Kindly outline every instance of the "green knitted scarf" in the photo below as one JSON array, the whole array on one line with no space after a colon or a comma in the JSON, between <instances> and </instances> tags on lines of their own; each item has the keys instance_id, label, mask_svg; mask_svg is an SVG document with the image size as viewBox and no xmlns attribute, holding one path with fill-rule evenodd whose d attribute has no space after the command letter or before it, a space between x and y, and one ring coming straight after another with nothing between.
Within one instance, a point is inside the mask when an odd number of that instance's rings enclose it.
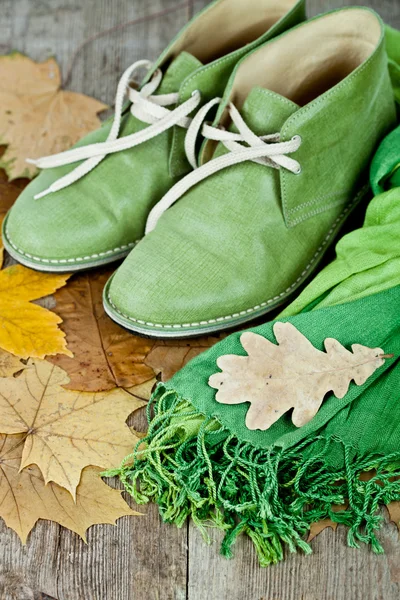
<instances>
[{"instance_id":1,"label":"green knitted scarf","mask_svg":"<svg viewBox=\"0 0 400 600\"><path fill-rule=\"evenodd\" d=\"M339 400L332 395L326 397L317 415L306 425L297 430L287 413L266 432L248 430L245 425L246 405L227 406L215 402L215 390L208 386L208 377L217 371L216 360L222 354L245 354L239 340L240 333L235 333L189 363L167 383L158 386L148 407L149 428L147 435L119 469L107 475L118 474L126 489L138 503L156 502L164 521L181 527L189 515L208 540L207 526L217 527L226 532L221 551L226 556L231 556L231 546L239 534L247 533L253 541L262 566L282 560L285 543L293 552L298 546L308 554L311 550L304 538L312 523L327 518L349 526L348 541L351 546L358 546L360 542L371 543L375 551L383 552L375 533L382 519L377 513L378 505L400 499L400 409L400 363L395 359L389 360L362 386L351 386L345 398ZM354 343L383 348L385 352L400 356L400 286L358 301L306 313L282 321L290 320L317 348L322 349L325 337L335 337L347 348ZM250 329L274 342L272 322ZM334 512L331 506L348 504L346 511ZM372 472L369 481L359 480L364 471Z\"/></svg>"},{"instance_id":2,"label":"green knitted scarf","mask_svg":"<svg viewBox=\"0 0 400 600\"><path fill-rule=\"evenodd\" d=\"M234 540L243 532L251 538L263 567L283 559L285 545L293 552L298 548L309 554L311 549L305 540L311 524L325 518L348 526L348 545L356 547L363 542L370 544L375 552L383 551L376 534L382 519L378 512L379 505L400 499L400 325L400 187L396 173L400 158L400 128L383 143L372 169L372 188L378 194L370 204L363 227L345 236L337 245L337 259L325 268L278 320L289 321L320 350L326 337L333 337L349 349L355 342L372 348L379 347L394 355L361 386L351 385L345 397L338 400L332 393L326 396L316 416L304 426L295 428L288 411L266 431L251 431L245 427L247 404L227 405L216 402L214 389L208 385L208 378L217 371L217 357L227 354L245 355L238 333L234 333L190 362L167 383L159 384L148 406L149 432L119 468L106 474L119 476L126 489L138 503L157 502L163 520L181 527L190 516L208 540L207 526L217 527L226 533L220 551L229 558ZM250 329L274 343L273 322ZM346 509L336 512L333 505L346 505Z\"/></svg>"}]
</instances>

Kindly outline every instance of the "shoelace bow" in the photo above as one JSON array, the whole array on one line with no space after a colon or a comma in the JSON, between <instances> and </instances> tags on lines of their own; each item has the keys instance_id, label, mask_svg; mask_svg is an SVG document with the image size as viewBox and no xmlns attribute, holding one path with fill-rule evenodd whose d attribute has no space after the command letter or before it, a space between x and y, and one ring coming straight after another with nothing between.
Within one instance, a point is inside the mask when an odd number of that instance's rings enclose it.
<instances>
[{"instance_id":1,"label":"shoelace bow","mask_svg":"<svg viewBox=\"0 0 400 600\"><path fill-rule=\"evenodd\" d=\"M246 124L236 107L230 102L228 109L232 123L236 126L238 133L231 132L219 127L215 127L204 123L208 111L213 107L221 103L223 99L215 98L202 107L192 120L185 138L185 152L193 170L170 189L166 194L152 209L147 220L145 234L150 233L155 227L162 214L191 188L208 177L230 166L247 161L251 161L278 169L282 167L296 174L302 172L299 162L286 155L297 151L301 144L301 137L297 135L293 136L290 141L280 142L280 133L261 136L257 136ZM221 142L230 152L213 159L200 166L197 165L196 150L197 139L200 133L206 139ZM249 144L244 147L243 143Z\"/></svg>"},{"instance_id":2,"label":"shoelace bow","mask_svg":"<svg viewBox=\"0 0 400 600\"><path fill-rule=\"evenodd\" d=\"M219 98L215 98L203 106L192 119L188 116L201 104L201 93L196 90L188 100L172 110L166 107L179 104L179 93L153 95L162 81L162 73L159 69L155 71L150 81L139 90L132 88L130 80L134 72L142 68L151 69L151 62L146 60L134 62L123 74L118 85L115 103L115 114L113 123L106 141L92 144L35 160L27 160L41 169L56 167L84 160L79 166L53 183L50 187L35 196L37 199L62 189L77 181L96 167L108 154L132 148L153 138L174 126L178 125L188 130L185 139L185 150L187 158L193 170L170 189L167 193L153 208L148 217L146 228L146 235L154 229L158 220L163 213L193 186L210 176L230 166L247 161L251 161L274 168L284 168L297 175L301 170L299 162L286 155L293 153L300 147L301 137L295 135L289 141L281 142L279 133L259 137L249 128L234 105L230 103L228 107L231 119L239 133L231 132L219 127L214 127L204 122L209 110L223 101ZM201 166L197 164L196 151L197 142L200 134L206 139L222 143L230 152L213 159ZM133 134L118 138L122 117L124 98L127 90L131 104L130 113L143 122L148 123L149 127Z\"/></svg>"},{"instance_id":3,"label":"shoelace bow","mask_svg":"<svg viewBox=\"0 0 400 600\"><path fill-rule=\"evenodd\" d=\"M108 154L117 152L135 147L157 136L175 125L188 128L192 121L187 116L198 107L201 101L200 92L195 91L190 99L183 103L173 110L169 110L167 106L176 105L179 101L179 93L174 93L157 95L153 95L160 85L162 78L162 73L159 69L155 71L150 81L139 91L130 86L130 81L134 72L140 69L151 69L152 63L147 60L142 60L134 63L124 72L118 84L115 102L115 111L114 120L106 141L92 144L33 160L27 158L28 162L42 169L57 167L84 160L80 165L63 177L54 182L50 187L35 196L35 200L65 188L78 180L95 168ZM127 91L131 105L130 110L131 114L143 122L148 123L149 127L133 134L118 138L120 130L125 95Z\"/></svg>"}]
</instances>

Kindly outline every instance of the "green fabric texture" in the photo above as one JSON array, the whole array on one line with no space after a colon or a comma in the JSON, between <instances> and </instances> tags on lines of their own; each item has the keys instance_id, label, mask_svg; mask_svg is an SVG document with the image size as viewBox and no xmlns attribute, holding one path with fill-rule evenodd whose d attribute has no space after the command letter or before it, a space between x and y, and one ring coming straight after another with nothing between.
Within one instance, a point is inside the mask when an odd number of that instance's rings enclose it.
<instances>
[{"instance_id":1,"label":"green fabric texture","mask_svg":"<svg viewBox=\"0 0 400 600\"><path fill-rule=\"evenodd\" d=\"M371 172L370 176L372 189L375 195L382 193L387 190L398 187L400 183L399 179L400 157L400 127L396 127L385 139L380 146L371 164Z\"/></svg>"},{"instance_id":2,"label":"green fabric texture","mask_svg":"<svg viewBox=\"0 0 400 600\"><path fill-rule=\"evenodd\" d=\"M92 171L70 186L35 201L33 196L46 189L59 178L74 169L80 163L44 170L22 193L3 224L3 239L9 252L19 261L39 270L60 270L88 268L118 259L127 254L143 235L147 216L152 207L191 166L183 161L184 151L183 138L175 131L170 130L139 146L109 155ZM162 69L164 77L157 93L179 93L182 101L186 100L187 90L200 90L203 104L212 97L222 95L229 77L235 65L246 53L305 18L304 0L293 0L292 7L286 14L277 6L271 14L271 21L276 20L275 24L250 43L241 46L232 30L226 54L221 52L205 64L184 48L191 48L192 28L202 26L204 37L207 23L212 24L216 10L221 15L221 9L232 10L233 4L247 14L248 6L227 0L216 0L194 18L171 43L153 67ZM119 137L124 137L149 127L130 113L127 105ZM85 137L76 146L81 146L104 141L111 127L111 119L98 130ZM241 34L241 17L237 14L238 40ZM203 39L203 47L211 46L210 40Z\"/></svg>"},{"instance_id":3,"label":"green fabric texture","mask_svg":"<svg viewBox=\"0 0 400 600\"><path fill-rule=\"evenodd\" d=\"M400 256L400 186L375 196L368 209L363 227L343 237L337 245L337 258L320 273L277 320L291 322L320 350L326 337L333 337L349 348L354 343L383 348L386 353L394 355L361 386L352 384L343 400L327 394L316 416L305 426L296 429L287 412L267 431L249 431L244 424L248 405L223 405L216 402L214 389L208 386L209 376L218 371L217 357L227 354L246 355L240 343L240 333L235 333L192 361L165 384L159 384L148 407L149 431L119 468L109 473L120 477L127 491L140 503L155 501L165 522L181 526L190 516L209 542L207 526L217 527L226 533L220 551L227 557L232 556L232 544L243 532L252 538L261 565L266 566L283 559L285 545L292 551L312 552L310 546L304 541L311 524L325 517L348 527L348 545L355 547L367 542L378 553L384 552L376 533L383 521L377 512L380 505L400 500L400 406L398 399L400 384ZM396 155L400 158L397 129L383 141L371 165L371 186L379 192L382 180L393 187L396 182L391 175ZM250 329L274 343L273 322ZM332 505L346 505L346 510L332 511Z\"/></svg>"},{"instance_id":4,"label":"green fabric texture","mask_svg":"<svg viewBox=\"0 0 400 600\"><path fill-rule=\"evenodd\" d=\"M386 45L389 61L389 70L395 95L396 100L400 107L400 31L386 25Z\"/></svg>"},{"instance_id":5,"label":"green fabric texture","mask_svg":"<svg viewBox=\"0 0 400 600\"><path fill-rule=\"evenodd\" d=\"M215 418L225 427L243 441L250 442L253 446L266 449L272 445L277 445L287 448L314 434L339 411L360 396L364 390L371 386L374 380L380 378L391 364L388 360L363 386L353 386L344 399L331 398L324 403L314 419L301 428L296 428L287 414L267 431L249 431L245 425L245 418L248 408L245 404L226 406L216 402L214 389L207 385L209 377L218 370L216 363L217 358L223 354L247 355L240 342L241 332L236 332L202 354L177 373L172 380L164 385L165 390L178 390L183 397L190 400L199 412ZM338 305L334 310L327 308L318 310L318 319L308 311L290 318L279 318L279 322L289 321L317 348L323 351L323 343L326 338L331 337L337 339L346 347L350 347L352 343L358 343L366 346L383 348L385 352L400 355L400 320L399 316L400 300L400 286L382 295L355 302L351 305L345 304ZM273 326L276 320L248 330L274 341ZM358 311L359 319L353 318ZM376 318L378 307L380 317Z\"/></svg>"},{"instance_id":6,"label":"green fabric texture","mask_svg":"<svg viewBox=\"0 0 400 600\"><path fill-rule=\"evenodd\" d=\"M400 186L396 166L400 164L400 126L386 137L380 146L372 162L371 169L371 187L377 195L368 206L363 227L344 236L336 245L336 259L320 272L293 303L283 311L282 316L295 315L317 302L319 308L345 302L374 294L400 284Z\"/></svg>"},{"instance_id":7,"label":"green fabric texture","mask_svg":"<svg viewBox=\"0 0 400 600\"><path fill-rule=\"evenodd\" d=\"M278 133L284 142L299 134L302 139L301 147L291 156L301 164L301 174L250 162L238 164L207 178L192 188L161 216L155 229L139 243L106 286L104 301L108 314L127 328L152 336L186 336L204 334L239 325L265 314L286 301L313 272L353 208L366 199L369 162L381 139L396 123L395 105L387 65L383 26L378 16L368 9L348 8L319 16L284 33L248 54L236 67L229 81L216 123L225 122L227 104L242 94L244 102L238 106L247 125L258 135ZM346 68L346 75L333 85L320 75L329 59L346 61L349 53L348 42L342 47L336 43L338 27L343 39L350 39L357 49L362 21L374 26L377 36L368 40L369 52L356 68ZM296 78L293 73L284 78L274 78L274 73L289 70L289 65L296 65L296 69L309 69L307 90ZM320 55L310 62L310 44L320 47ZM217 157L228 151L219 143L211 157ZM203 154L208 157L211 149L208 145ZM293 79L293 88L284 87ZM282 95L285 88L290 98ZM327 31L332 33L333 43Z\"/></svg>"}]
</instances>

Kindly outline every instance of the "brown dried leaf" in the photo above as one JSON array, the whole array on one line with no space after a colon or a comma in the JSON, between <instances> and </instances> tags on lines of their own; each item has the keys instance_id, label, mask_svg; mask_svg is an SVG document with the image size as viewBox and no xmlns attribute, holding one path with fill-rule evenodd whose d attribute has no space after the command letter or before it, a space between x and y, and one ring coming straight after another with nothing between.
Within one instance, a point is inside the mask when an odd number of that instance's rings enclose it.
<instances>
[{"instance_id":1,"label":"brown dried leaf","mask_svg":"<svg viewBox=\"0 0 400 600\"><path fill-rule=\"evenodd\" d=\"M73 353L73 357L58 356L49 358L52 363L58 365L66 371L70 378L69 388L90 391L108 390L116 386L127 388L152 380L155 374L161 374L163 382L168 379L191 359L218 341L221 337L209 337L196 340L158 341L133 335L110 319L104 312L102 300L103 287L113 272L108 269L72 277L68 285L55 294L56 305L55 310L63 320L62 329L66 332L68 347Z\"/></svg>"},{"instance_id":2,"label":"brown dried leaf","mask_svg":"<svg viewBox=\"0 0 400 600\"><path fill-rule=\"evenodd\" d=\"M226 334L222 334L218 336L211 336L188 340L156 340L151 350L145 360L146 364L152 367L157 375L161 375L162 381L166 381L172 377L176 372L185 366L188 362L207 349L211 347L226 336Z\"/></svg>"},{"instance_id":3,"label":"brown dried leaf","mask_svg":"<svg viewBox=\"0 0 400 600\"><path fill-rule=\"evenodd\" d=\"M399 530L400 530L400 502L398 501L392 501L387 507L389 514L390 520L396 524Z\"/></svg>"},{"instance_id":4,"label":"brown dried leaf","mask_svg":"<svg viewBox=\"0 0 400 600\"><path fill-rule=\"evenodd\" d=\"M329 527L336 531L338 524L330 519L324 519L316 523L311 524L308 537L307 542L311 541L325 529ZM340 512L346 510L348 504L343 505L332 505L332 512Z\"/></svg>"},{"instance_id":5,"label":"brown dried leaf","mask_svg":"<svg viewBox=\"0 0 400 600\"><path fill-rule=\"evenodd\" d=\"M334 532L335 531L336 531L338 524L334 522L330 519L325 519L313 524L310 527L309 534L307 539L307 543L311 541L317 536L325 529L328 528L332 528Z\"/></svg>"},{"instance_id":6,"label":"brown dried leaf","mask_svg":"<svg viewBox=\"0 0 400 600\"><path fill-rule=\"evenodd\" d=\"M35 158L63 151L71 146L87 133L100 125L97 113L108 107L104 104L84 95L60 89L61 81L59 68L53 57L42 63L37 63L23 55L15 52L9 55L0 57L1 78L0 83L0 143L8 145L0 163L5 169L9 178L31 177L37 173L36 167L25 162L27 158Z\"/></svg>"},{"instance_id":7,"label":"brown dried leaf","mask_svg":"<svg viewBox=\"0 0 400 600\"><path fill-rule=\"evenodd\" d=\"M102 290L112 272L108 270L73 277L67 286L55 294L56 311L63 321L62 329L66 332L68 348L73 352L73 357L58 356L48 359L54 364L58 365L68 373L70 380L67 388L88 391L108 390L117 387L129 388L154 378L154 371L143 362L155 342L133 335L118 325L105 314L102 302Z\"/></svg>"},{"instance_id":8,"label":"brown dried leaf","mask_svg":"<svg viewBox=\"0 0 400 600\"><path fill-rule=\"evenodd\" d=\"M222 371L210 376L209 385L217 390L216 401L225 404L251 403L246 418L246 426L250 429L266 430L290 409L294 408L292 418L293 424L299 427L310 421L316 414L326 393L332 391L337 398L344 398L352 380L358 385L362 385L385 361L384 351L379 348L371 349L358 344L352 344L352 353L346 349L335 339L327 338L324 343L326 352L318 351L306 337L302 334L290 323L276 322L273 329L278 345L272 343L262 336L251 332L244 332L241 337L241 343L249 356L224 355L218 358L217 365Z\"/></svg>"},{"instance_id":9,"label":"brown dried leaf","mask_svg":"<svg viewBox=\"0 0 400 600\"><path fill-rule=\"evenodd\" d=\"M65 489L53 483L46 485L38 468L32 465L20 471L20 466L24 445L25 435L0 435L0 515L9 527L17 533L23 543L25 543L29 533L39 519L44 519L54 521L78 534L86 541L86 531L92 525L102 523L114 524L118 518L127 515L141 515L130 509L121 496L121 492L106 485L99 476L100 470L93 467L84 469L76 494L76 502Z\"/></svg>"},{"instance_id":10,"label":"brown dried leaf","mask_svg":"<svg viewBox=\"0 0 400 600\"><path fill-rule=\"evenodd\" d=\"M31 360L18 378L5 378L0 381L0 433L9 434L24 434L24 440L21 464L22 469L31 464L38 464L46 483L53 481L68 490L74 497L83 467L93 465L107 469L119 464L131 450L137 440L125 422L129 415L146 403L123 389L118 388L100 393L76 392L64 389L63 385L68 383L68 377L62 369L47 362Z\"/></svg>"},{"instance_id":11,"label":"brown dried leaf","mask_svg":"<svg viewBox=\"0 0 400 600\"><path fill-rule=\"evenodd\" d=\"M4 170L0 168L0 269L3 262L3 248L1 240L1 228L2 222L6 214L16 199L24 188L30 181L26 179L15 180L14 182L9 182Z\"/></svg>"}]
</instances>

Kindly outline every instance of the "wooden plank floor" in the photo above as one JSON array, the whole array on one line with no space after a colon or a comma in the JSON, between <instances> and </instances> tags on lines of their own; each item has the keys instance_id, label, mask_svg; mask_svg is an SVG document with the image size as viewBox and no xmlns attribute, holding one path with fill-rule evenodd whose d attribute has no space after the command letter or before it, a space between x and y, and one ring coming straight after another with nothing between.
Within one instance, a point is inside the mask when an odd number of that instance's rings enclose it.
<instances>
[{"instance_id":1,"label":"wooden plank floor","mask_svg":"<svg viewBox=\"0 0 400 600\"><path fill-rule=\"evenodd\" d=\"M40 522L31 535L25 548L0 519L0 600L43 600L48 597L60 600L347 600L397 600L400 596L400 547L398 532L393 524L386 524L381 535L386 555L374 556L367 547L357 551L346 547L345 531L340 528L336 534L327 529L312 542L314 553L311 557L289 556L285 562L273 568L262 569L258 566L250 542L242 538L237 545L235 559L228 561L218 556L219 533L214 534L216 543L208 548L191 524L180 530L161 524L156 508L150 505L144 518L122 518L116 527L95 525L89 532L87 546L74 534L53 523ZM184 4L178 0L0 0L0 53L6 53L15 48L38 60L55 54L66 78L75 51L83 41L111 27ZM84 92L111 104L120 73L132 62L142 57L155 58L175 32L182 27L190 15L204 6L208 0L194 0L188 5L156 19L126 27L86 45L77 56L67 83L70 89ZM368 0L387 22L400 28L400 0ZM365 4L360 0L310 0L308 9L309 15L348 4Z\"/></svg>"}]
</instances>

